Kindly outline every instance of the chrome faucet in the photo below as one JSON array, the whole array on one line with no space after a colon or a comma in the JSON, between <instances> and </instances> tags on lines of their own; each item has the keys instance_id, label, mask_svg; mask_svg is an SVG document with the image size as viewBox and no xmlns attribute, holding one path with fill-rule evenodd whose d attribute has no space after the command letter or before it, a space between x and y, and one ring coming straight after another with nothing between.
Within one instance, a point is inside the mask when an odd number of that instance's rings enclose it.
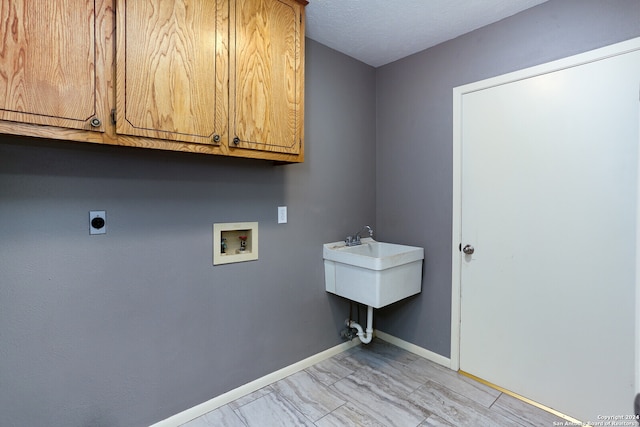
<instances>
[{"instance_id":1,"label":"chrome faucet","mask_svg":"<svg viewBox=\"0 0 640 427\"><path fill-rule=\"evenodd\" d=\"M369 237L373 237L374 232L372 228L370 226L366 225L359 231L353 235L351 236L347 236L345 240L346 245L348 246L352 246L361 245L361 235L360 235L364 230L368 231Z\"/></svg>"}]
</instances>

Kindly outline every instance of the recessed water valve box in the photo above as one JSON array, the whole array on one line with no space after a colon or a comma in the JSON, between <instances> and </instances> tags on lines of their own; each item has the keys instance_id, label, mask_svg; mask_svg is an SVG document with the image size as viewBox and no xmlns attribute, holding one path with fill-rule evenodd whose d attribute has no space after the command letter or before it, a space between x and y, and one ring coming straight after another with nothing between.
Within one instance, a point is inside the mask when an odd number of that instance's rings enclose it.
<instances>
[{"instance_id":1,"label":"recessed water valve box","mask_svg":"<svg viewBox=\"0 0 640 427\"><path fill-rule=\"evenodd\" d=\"M243 223L216 223L213 227L213 264L215 265L254 260L258 259L258 222L245 222Z\"/></svg>"}]
</instances>

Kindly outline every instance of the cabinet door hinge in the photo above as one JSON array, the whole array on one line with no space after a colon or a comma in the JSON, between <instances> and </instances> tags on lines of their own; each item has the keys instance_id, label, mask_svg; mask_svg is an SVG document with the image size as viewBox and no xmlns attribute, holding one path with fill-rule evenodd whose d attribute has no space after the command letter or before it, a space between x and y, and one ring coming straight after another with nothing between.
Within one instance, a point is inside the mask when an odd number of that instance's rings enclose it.
<instances>
[{"instance_id":1,"label":"cabinet door hinge","mask_svg":"<svg viewBox=\"0 0 640 427\"><path fill-rule=\"evenodd\" d=\"M116 123L116 109L112 109L111 112L111 122L114 126Z\"/></svg>"}]
</instances>

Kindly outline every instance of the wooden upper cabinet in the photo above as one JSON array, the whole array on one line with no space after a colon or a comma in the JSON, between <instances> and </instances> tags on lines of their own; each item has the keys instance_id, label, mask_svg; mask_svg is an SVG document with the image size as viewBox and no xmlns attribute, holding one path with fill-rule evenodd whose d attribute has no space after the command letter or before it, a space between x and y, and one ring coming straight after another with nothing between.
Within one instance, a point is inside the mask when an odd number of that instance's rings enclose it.
<instances>
[{"instance_id":1,"label":"wooden upper cabinet","mask_svg":"<svg viewBox=\"0 0 640 427\"><path fill-rule=\"evenodd\" d=\"M298 155L303 154L304 62L304 6L307 1L285 0L234 0L230 6L232 24L230 36L231 53L230 68L231 84L229 97L230 131L230 147Z\"/></svg>"},{"instance_id":2,"label":"wooden upper cabinet","mask_svg":"<svg viewBox=\"0 0 640 427\"><path fill-rule=\"evenodd\" d=\"M304 14L305 0L0 0L0 133L105 144L266 159L285 162L302 162L304 158Z\"/></svg>"},{"instance_id":3,"label":"wooden upper cabinet","mask_svg":"<svg viewBox=\"0 0 640 427\"><path fill-rule=\"evenodd\" d=\"M107 89L106 68L104 62L103 42L97 43L96 37L105 38L98 14L102 14L102 10L96 10L96 0L67 0L45 1L21 0L0 0L0 120L87 130L104 131L104 121L109 119L109 109L101 99Z\"/></svg>"},{"instance_id":4,"label":"wooden upper cabinet","mask_svg":"<svg viewBox=\"0 0 640 427\"><path fill-rule=\"evenodd\" d=\"M116 133L202 144L217 145L228 140L227 124L228 68L229 48L228 44L229 18L228 0L117 0L116 105Z\"/></svg>"}]
</instances>

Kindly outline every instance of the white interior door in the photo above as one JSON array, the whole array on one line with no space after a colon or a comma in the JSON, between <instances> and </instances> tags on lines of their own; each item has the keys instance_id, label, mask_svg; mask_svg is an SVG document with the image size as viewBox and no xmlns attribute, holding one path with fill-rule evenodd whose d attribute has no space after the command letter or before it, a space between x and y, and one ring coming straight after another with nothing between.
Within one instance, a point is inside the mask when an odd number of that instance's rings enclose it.
<instances>
[{"instance_id":1,"label":"white interior door","mask_svg":"<svg viewBox=\"0 0 640 427\"><path fill-rule=\"evenodd\" d=\"M631 414L635 387L635 310L636 214L639 125L640 52L635 51L462 94L461 101L461 208L460 243L473 246L473 255L460 255L460 322L459 363L460 369L582 421L599 421L598 416Z\"/></svg>"}]
</instances>

